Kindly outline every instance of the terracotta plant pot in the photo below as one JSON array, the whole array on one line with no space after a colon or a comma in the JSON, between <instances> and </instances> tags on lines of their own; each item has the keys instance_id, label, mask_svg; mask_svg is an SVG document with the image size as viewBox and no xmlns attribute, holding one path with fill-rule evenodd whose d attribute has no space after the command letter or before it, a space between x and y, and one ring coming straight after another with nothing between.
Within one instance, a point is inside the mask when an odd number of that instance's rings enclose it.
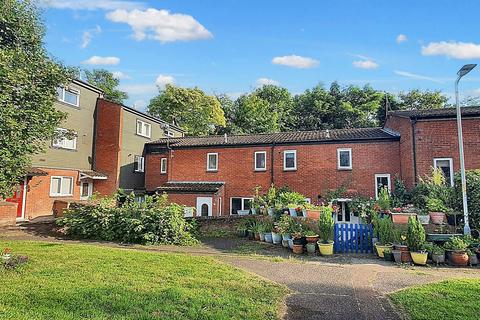
<instances>
[{"instance_id":1,"label":"terracotta plant pot","mask_svg":"<svg viewBox=\"0 0 480 320\"><path fill-rule=\"evenodd\" d=\"M318 220L320 216L320 211L318 210L313 210L307 209L306 212L306 217L309 218L313 219Z\"/></svg>"},{"instance_id":2,"label":"terracotta plant pot","mask_svg":"<svg viewBox=\"0 0 480 320\"><path fill-rule=\"evenodd\" d=\"M312 254L314 254L316 251L316 243L307 243L306 247L307 251L307 253Z\"/></svg>"},{"instance_id":3,"label":"terracotta plant pot","mask_svg":"<svg viewBox=\"0 0 480 320\"><path fill-rule=\"evenodd\" d=\"M398 224L407 224L410 216L414 216L417 214L413 213L405 213L401 212L399 213L391 213L392 221L393 223Z\"/></svg>"},{"instance_id":4,"label":"terracotta plant pot","mask_svg":"<svg viewBox=\"0 0 480 320\"><path fill-rule=\"evenodd\" d=\"M323 243L319 241L320 242L317 242L321 255L326 256L332 255L333 253L333 247L334 243L333 242L327 243Z\"/></svg>"},{"instance_id":5,"label":"terracotta plant pot","mask_svg":"<svg viewBox=\"0 0 480 320\"><path fill-rule=\"evenodd\" d=\"M299 244L294 244L293 247L293 253L298 254L302 254L303 252L303 245Z\"/></svg>"},{"instance_id":6,"label":"terracotta plant pot","mask_svg":"<svg viewBox=\"0 0 480 320\"><path fill-rule=\"evenodd\" d=\"M377 253L380 258L384 258L384 251L387 249L391 249L394 247L391 245L381 245L377 243L376 246Z\"/></svg>"},{"instance_id":7,"label":"terracotta plant pot","mask_svg":"<svg viewBox=\"0 0 480 320\"><path fill-rule=\"evenodd\" d=\"M318 240L318 235L314 235L316 236L306 236L306 239L307 243L316 243Z\"/></svg>"},{"instance_id":8,"label":"terracotta plant pot","mask_svg":"<svg viewBox=\"0 0 480 320\"><path fill-rule=\"evenodd\" d=\"M467 266L469 261L469 258L467 253L466 252L458 251L453 251L450 255L450 261L453 265L458 266Z\"/></svg>"},{"instance_id":9,"label":"terracotta plant pot","mask_svg":"<svg viewBox=\"0 0 480 320\"><path fill-rule=\"evenodd\" d=\"M260 241L260 234L258 233L254 233L254 236L255 240Z\"/></svg>"},{"instance_id":10,"label":"terracotta plant pot","mask_svg":"<svg viewBox=\"0 0 480 320\"><path fill-rule=\"evenodd\" d=\"M423 252L410 252L410 254L414 264L421 265L426 265L428 254L427 252L421 253Z\"/></svg>"},{"instance_id":11,"label":"terracotta plant pot","mask_svg":"<svg viewBox=\"0 0 480 320\"><path fill-rule=\"evenodd\" d=\"M430 222L430 216L428 215L417 215L417 218L419 222L423 225L428 225Z\"/></svg>"},{"instance_id":12,"label":"terracotta plant pot","mask_svg":"<svg viewBox=\"0 0 480 320\"><path fill-rule=\"evenodd\" d=\"M430 218L432 223L435 224L442 224L444 222L445 218L445 213L441 212L430 212Z\"/></svg>"}]
</instances>

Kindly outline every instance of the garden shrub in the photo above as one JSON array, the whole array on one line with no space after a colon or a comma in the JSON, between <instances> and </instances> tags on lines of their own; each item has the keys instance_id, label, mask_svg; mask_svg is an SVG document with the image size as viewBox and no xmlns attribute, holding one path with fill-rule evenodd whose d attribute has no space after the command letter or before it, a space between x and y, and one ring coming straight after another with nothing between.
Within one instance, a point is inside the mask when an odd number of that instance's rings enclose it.
<instances>
[{"instance_id":1,"label":"garden shrub","mask_svg":"<svg viewBox=\"0 0 480 320\"><path fill-rule=\"evenodd\" d=\"M145 202L136 202L133 194L127 196L122 204L118 203L120 193L113 196L101 199L95 203L85 204L73 204L63 217L57 223L64 228L65 235L77 238L106 240L127 243L188 245L198 243L193 234L196 232L194 223L187 222L184 217L183 206L173 203L168 203L166 195L145 196Z\"/></svg>"},{"instance_id":2,"label":"garden shrub","mask_svg":"<svg viewBox=\"0 0 480 320\"><path fill-rule=\"evenodd\" d=\"M426 236L424 228L418 219L414 216L410 216L408 220L407 242L409 247L411 251L416 252L422 250L426 240Z\"/></svg>"},{"instance_id":3,"label":"garden shrub","mask_svg":"<svg viewBox=\"0 0 480 320\"><path fill-rule=\"evenodd\" d=\"M467 191L468 206L469 216L469 222L472 229L480 230L480 170L479 169L473 170L466 171ZM461 176L459 172L455 174L455 185L452 200L452 204L454 209L459 212L463 212L462 196L461 185Z\"/></svg>"}]
</instances>

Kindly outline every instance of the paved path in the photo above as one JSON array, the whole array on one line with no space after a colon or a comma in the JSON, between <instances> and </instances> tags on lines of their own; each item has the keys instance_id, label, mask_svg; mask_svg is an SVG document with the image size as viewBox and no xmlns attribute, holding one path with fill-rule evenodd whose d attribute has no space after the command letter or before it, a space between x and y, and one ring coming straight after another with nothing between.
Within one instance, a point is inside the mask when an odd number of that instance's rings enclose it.
<instances>
[{"instance_id":1,"label":"paved path","mask_svg":"<svg viewBox=\"0 0 480 320\"><path fill-rule=\"evenodd\" d=\"M293 294L287 297L285 319L293 320L324 319L362 319L369 320L381 319L387 320L400 319L405 317L390 304L387 294L405 287L457 277L480 277L480 269L465 268L401 267L367 256L336 255L330 258L301 256L304 260L289 260L293 255L289 251L278 246L259 244L261 248L256 254L255 258L234 254L236 248L256 244L243 239L211 239L205 241L203 247L149 246L125 246L109 242L87 242L93 245L100 245L161 252L170 252L212 256L227 263L289 287ZM73 242L78 243L79 241L64 240L48 232L48 226L30 227L23 229L0 229L0 240L35 240ZM284 259L270 259L277 256Z\"/></svg>"}]
</instances>

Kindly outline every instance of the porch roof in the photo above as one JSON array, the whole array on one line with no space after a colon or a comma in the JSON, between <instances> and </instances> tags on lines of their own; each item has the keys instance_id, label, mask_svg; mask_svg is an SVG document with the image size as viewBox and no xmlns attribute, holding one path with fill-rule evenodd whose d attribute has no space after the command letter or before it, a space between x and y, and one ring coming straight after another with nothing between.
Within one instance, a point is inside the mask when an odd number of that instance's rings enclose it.
<instances>
[{"instance_id":1,"label":"porch roof","mask_svg":"<svg viewBox=\"0 0 480 320\"><path fill-rule=\"evenodd\" d=\"M102 173L92 170L81 170L83 171L79 171L80 175L80 179L91 178L89 179L98 180L105 180L109 177L108 176Z\"/></svg>"},{"instance_id":2,"label":"porch roof","mask_svg":"<svg viewBox=\"0 0 480 320\"><path fill-rule=\"evenodd\" d=\"M215 193L219 191L221 187L223 187L225 183L223 182L216 182L194 181L189 182L185 181L172 181L167 183L157 188L157 191L166 192L192 192L211 193Z\"/></svg>"}]
</instances>

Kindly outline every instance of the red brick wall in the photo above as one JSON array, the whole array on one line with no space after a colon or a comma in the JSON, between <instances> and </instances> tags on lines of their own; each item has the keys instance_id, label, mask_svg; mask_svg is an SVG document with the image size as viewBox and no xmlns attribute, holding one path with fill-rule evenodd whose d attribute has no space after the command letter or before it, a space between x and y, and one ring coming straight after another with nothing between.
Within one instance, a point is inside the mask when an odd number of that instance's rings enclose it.
<instances>
[{"instance_id":1,"label":"red brick wall","mask_svg":"<svg viewBox=\"0 0 480 320\"><path fill-rule=\"evenodd\" d=\"M168 181L168 175L170 171L169 168L170 162L167 153L162 154L152 154L146 157L145 162L145 172L157 172L153 175L145 175L145 185L146 189L152 191L154 190ZM161 158L167 158L167 174L160 174L160 164Z\"/></svg>"},{"instance_id":2,"label":"red brick wall","mask_svg":"<svg viewBox=\"0 0 480 320\"><path fill-rule=\"evenodd\" d=\"M97 181L94 185L94 192L98 192L102 194L107 195L114 193L119 188L120 161L121 143L122 145L121 137L123 118L123 110L121 106L112 102L98 98L96 112L96 127L94 153L94 170L109 175L107 180Z\"/></svg>"},{"instance_id":3,"label":"red brick wall","mask_svg":"<svg viewBox=\"0 0 480 320\"><path fill-rule=\"evenodd\" d=\"M16 203L4 202L0 199L0 226L6 226L15 225L16 223L17 205Z\"/></svg>"}]
</instances>

